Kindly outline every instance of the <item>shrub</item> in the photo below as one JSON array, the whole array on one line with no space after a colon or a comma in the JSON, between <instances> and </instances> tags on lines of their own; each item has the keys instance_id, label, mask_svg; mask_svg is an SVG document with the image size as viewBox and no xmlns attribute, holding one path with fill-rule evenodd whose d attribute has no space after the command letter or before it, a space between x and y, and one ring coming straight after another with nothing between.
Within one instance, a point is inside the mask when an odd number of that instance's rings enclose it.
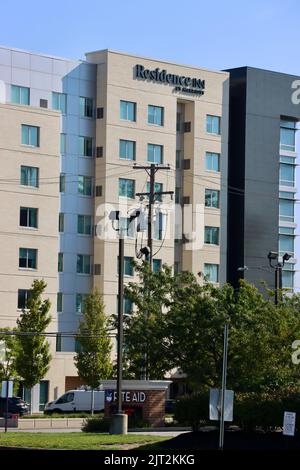
<instances>
[{"instance_id":1,"label":"shrub","mask_svg":"<svg viewBox=\"0 0 300 470\"><path fill-rule=\"evenodd\" d=\"M226 424L235 424L246 430L254 430L259 427L267 431L277 428L282 427L284 414L285 411L291 411L300 414L300 392L293 390L280 391L265 393L256 393L252 392L246 393L237 393L234 398L233 419L233 423ZM209 422L209 392L197 392L190 395L186 395L180 398L175 405L174 419L181 425L191 426L195 432L199 430L200 426ZM219 424L215 420L213 424Z\"/></svg>"},{"instance_id":2,"label":"shrub","mask_svg":"<svg viewBox=\"0 0 300 470\"><path fill-rule=\"evenodd\" d=\"M195 392L189 395L185 395L178 400L175 404L174 411L174 419L178 424L186 426L191 426L194 432L195 431L199 430L200 426L206 423L209 419L208 412L208 404L209 396L208 392Z\"/></svg>"},{"instance_id":3,"label":"shrub","mask_svg":"<svg viewBox=\"0 0 300 470\"><path fill-rule=\"evenodd\" d=\"M96 417L94 418L89 418L85 419L83 423L82 430L84 432L95 432L104 433L109 432L109 422L110 422L109 418L102 418Z\"/></svg>"},{"instance_id":4,"label":"shrub","mask_svg":"<svg viewBox=\"0 0 300 470\"><path fill-rule=\"evenodd\" d=\"M133 416L129 416L128 419L128 428L146 428L150 427L150 423L146 420L140 417Z\"/></svg>"}]
</instances>

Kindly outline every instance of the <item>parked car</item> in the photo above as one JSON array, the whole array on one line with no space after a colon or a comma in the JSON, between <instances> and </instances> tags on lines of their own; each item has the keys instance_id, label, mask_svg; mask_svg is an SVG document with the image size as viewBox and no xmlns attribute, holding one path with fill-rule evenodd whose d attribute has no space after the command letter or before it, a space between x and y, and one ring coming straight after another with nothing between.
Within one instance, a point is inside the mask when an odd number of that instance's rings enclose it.
<instances>
[{"instance_id":1,"label":"parked car","mask_svg":"<svg viewBox=\"0 0 300 470\"><path fill-rule=\"evenodd\" d=\"M27 403L19 397L10 397L12 398L8 398L8 413L17 414L21 416L28 413L29 411L29 407ZM0 396L0 416L3 416L6 412L6 398L1 398Z\"/></svg>"},{"instance_id":2,"label":"parked car","mask_svg":"<svg viewBox=\"0 0 300 470\"><path fill-rule=\"evenodd\" d=\"M57 400L46 403L44 411L45 414L59 413L78 412L90 411L91 407L91 396L92 392L89 390L69 390L64 394L57 399ZM98 412L104 410L104 391L100 391L94 390L94 411Z\"/></svg>"}]
</instances>

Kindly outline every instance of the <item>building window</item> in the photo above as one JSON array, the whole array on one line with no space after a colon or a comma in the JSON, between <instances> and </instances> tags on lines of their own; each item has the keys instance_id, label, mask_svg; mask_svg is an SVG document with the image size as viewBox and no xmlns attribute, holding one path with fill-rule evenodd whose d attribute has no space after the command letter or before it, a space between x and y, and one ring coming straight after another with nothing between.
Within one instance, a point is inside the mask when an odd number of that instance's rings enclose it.
<instances>
[{"instance_id":1,"label":"building window","mask_svg":"<svg viewBox=\"0 0 300 470\"><path fill-rule=\"evenodd\" d=\"M63 113L61 114L66 114L67 110L67 95L63 93L52 92L52 109L61 111Z\"/></svg>"},{"instance_id":2,"label":"building window","mask_svg":"<svg viewBox=\"0 0 300 470\"><path fill-rule=\"evenodd\" d=\"M285 199L280 199L279 202L279 217L280 221L283 221L294 222L294 202L293 200Z\"/></svg>"},{"instance_id":3,"label":"building window","mask_svg":"<svg viewBox=\"0 0 300 470\"><path fill-rule=\"evenodd\" d=\"M148 105L148 123L160 126L163 126L164 110L164 108L162 107L150 105Z\"/></svg>"},{"instance_id":4,"label":"building window","mask_svg":"<svg viewBox=\"0 0 300 470\"><path fill-rule=\"evenodd\" d=\"M294 265L288 265L286 264L282 271L282 287L286 289L293 289L294 287L294 276L295 272L292 270L292 266Z\"/></svg>"},{"instance_id":5,"label":"building window","mask_svg":"<svg viewBox=\"0 0 300 470\"><path fill-rule=\"evenodd\" d=\"M176 169L180 169L181 165L181 161L182 157L181 154L181 150L176 150Z\"/></svg>"},{"instance_id":6,"label":"building window","mask_svg":"<svg viewBox=\"0 0 300 470\"><path fill-rule=\"evenodd\" d=\"M218 208L219 208L219 190L205 189L205 207Z\"/></svg>"},{"instance_id":7,"label":"building window","mask_svg":"<svg viewBox=\"0 0 300 470\"><path fill-rule=\"evenodd\" d=\"M160 259L153 259L153 272L159 272L161 269L162 264L162 260Z\"/></svg>"},{"instance_id":8,"label":"building window","mask_svg":"<svg viewBox=\"0 0 300 470\"><path fill-rule=\"evenodd\" d=\"M119 228L121 232L123 235L124 236L131 238L134 238L135 236L135 222L134 220L130 221L130 218L122 217L120 217L119 222Z\"/></svg>"},{"instance_id":9,"label":"building window","mask_svg":"<svg viewBox=\"0 0 300 470\"><path fill-rule=\"evenodd\" d=\"M78 215L77 220L77 232L78 234L91 235L92 233L92 217L89 215Z\"/></svg>"},{"instance_id":10,"label":"building window","mask_svg":"<svg viewBox=\"0 0 300 470\"><path fill-rule=\"evenodd\" d=\"M39 127L26 125L22 125L22 144L37 147L39 147Z\"/></svg>"},{"instance_id":11,"label":"building window","mask_svg":"<svg viewBox=\"0 0 300 470\"><path fill-rule=\"evenodd\" d=\"M129 300L131 299L125 297L124 300L124 314L130 315L132 313L133 309L133 304L132 300Z\"/></svg>"},{"instance_id":12,"label":"building window","mask_svg":"<svg viewBox=\"0 0 300 470\"><path fill-rule=\"evenodd\" d=\"M89 255L83 255L79 254L78 256L77 254L77 273L82 274L90 274L91 272L91 256Z\"/></svg>"},{"instance_id":13,"label":"building window","mask_svg":"<svg viewBox=\"0 0 300 470\"><path fill-rule=\"evenodd\" d=\"M293 165L288 164L280 163L280 185L285 186L295 186L295 166Z\"/></svg>"},{"instance_id":14,"label":"building window","mask_svg":"<svg viewBox=\"0 0 300 470\"><path fill-rule=\"evenodd\" d=\"M162 240L164 231L166 215L159 211L157 211L156 214L156 218L154 224L154 229L153 238L157 240Z\"/></svg>"},{"instance_id":15,"label":"building window","mask_svg":"<svg viewBox=\"0 0 300 470\"><path fill-rule=\"evenodd\" d=\"M20 268L33 269L37 269L37 249L21 248L19 250L19 266Z\"/></svg>"},{"instance_id":16,"label":"building window","mask_svg":"<svg viewBox=\"0 0 300 470\"><path fill-rule=\"evenodd\" d=\"M62 350L62 335L60 334L56 334L56 352L61 352Z\"/></svg>"},{"instance_id":17,"label":"building window","mask_svg":"<svg viewBox=\"0 0 300 470\"><path fill-rule=\"evenodd\" d=\"M20 226L24 227L37 228L38 228L38 209L36 208L20 207Z\"/></svg>"},{"instance_id":18,"label":"building window","mask_svg":"<svg viewBox=\"0 0 300 470\"><path fill-rule=\"evenodd\" d=\"M295 139L297 127L296 126L296 121L285 120L281 120L280 125L280 149L283 150L295 152Z\"/></svg>"},{"instance_id":19,"label":"building window","mask_svg":"<svg viewBox=\"0 0 300 470\"><path fill-rule=\"evenodd\" d=\"M205 167L206 171L210 171L219 172L220 170L220 154L216 153L208 152L206 152L205 159Z\"/></svg>"},{"instance_id":20,"label":"building window","mask_svg":"<svg viewBox=\"0 0 300 470\"><path fill-rule=\"evenodd\" d=\"M205 232L204 243L207 244L219 245L219 228L217 227L212 227L206 226L205 228Z\"/></svg>"},{"instance_id":21,"label":"building window","mask_svg":"<svg viewBox=\"0 0 300 470\"><path fill-rule=\"evenodd\" d=\"M76 313L79 314L83 314L84 312L85 305L85 301L87 296L87 294L83 294L77 293L76 296Z\"/></svg>"},{"instance_id":22,"label":"building window","mask_svg":"<svg viewBox=\"0 0 300 470\"><path fill-rule=\"evenodd\" d=\"M207 281L214 283L217 283L219 280L219 265L217 264L204 264L204 275Z\"/></svg>"},{"instance_id":23,"label":"building window","mask_svg":"<svg viewBox=\"0 0 300 470\"><path fill-rule=\"evenodd\" d=\"M39 187L39 170L37 167L21 166L20 184L24 186Z\"/></svg>"},{"instance_id":24,"label":"building window","mask_svg":"<svg viewBox=\"0 0 300 470\"><path fill-rule=\"evenodd\" d=\"M58 272L63 272L64 264L64 257L63 253L58 253Z\"/></svg>"},{"instance_id":25,"label":"building window","mask_svg":"<svg viewBox=\"0 0 300 470\"><path fill-rule=\"evenodd\" d=\"M58 294L57 292L57 312L61 313L63 310L63 295L60 291Z\"/></svg>"},{"instance_id":26,"label":"building window","mask_svg":"<svg viewBox=\"0 0 300 470\"><path fill-rule=\"evenodd\" d=\"M127 101L120 100L120 117L122 120L135 121L136 121L136 103Z\"/></svg>"},{"instance_id":27,"label":"building window","mask_svg":"<svg viewBox=\"0 0 300 470\"><path fill-rule=\"evenodd\" d=\"M292 235L280 234L279 237L279 252L280 256L284 255L286 253L291 254L289 255L294 256L294 236Z\"/></svg>"},{"instance_id":28,"label":"building window","mask_svg":"<svg viewBox=\"0 0 300 470\"><path fill-rule=\"evenodd\" d=\"M30 297L31 293L31 290L23 289L19 289L18 292L18 303L17 308L19 309L23 309L27 308L28 301Z\"/></svg>"},{"instance_id":29,"label":"building window","mask_svg":"<svg viewBox=\"0 0 300 470\"><path fill-rule=\"evenodd\" d=\"M64 213L60 213L59 216L59 231L60 233L64 232Z\"/></svg>"},{"instance_id":30,"label":"building window","mask_svg":"<svg viewBox=\"0 0 300 470\"><path fill-rule=\"evenodd\" d=\"M122 197L126 197L132 199L134 199L135 195L135 181L130 179L119 178L119 196Z\"/></svg>"},{"instance_id":31,"label":"building window","mask_svg":"<svg viewBox=\"0 0 300 470\"><path fill-rule=\"evenodd\" d=\"M65 179L66 181L65 173L61 173L60 176L59 185L59 189L60 193L64 193L65 191Z\"/></svg>"},{"instance_id":32,"label":"building window","mask_svg":"<svg viewBox=\"0 0 300 470\"><path fill-rule=\"evenodd\" d=\"M124 259L124 275L128 276L132 276L134 275L133 260L133 259L134 258L125 256Z\"/></svg>"},{"instance_id":33,"label":"building window","mask_svg":"<svg viewBox=\"0 0 300 470\"><path fill-rule=\"evenodd\" d=\"M163 191L163 184L161 183L155 183L154 188L155 194L156 192L158 193ZM161 202L162 200L162 195L160 194L158 194L154 196L154 201L157 201ZM150 193L150 182L147 182L147 193Z\"/></svg>"},{"instance_id":34,"label":"building window","mask_svg":"<svg viewBox=\"0 0 300 470\"><path fill-rule=\"evenodd\" d=\"M93 139L90 137L79 136L79 155L81 156L85 156L92 157L93 155Z\"/></svg>"},{"instance_id":35,"label":"building window","mask_svg":"<svg viewBox=\"0 0 300 470\"><path fill-rule=\"evenodd\" d=\"M11 103L15 104L28 105L30 104L30 89L27 87L12 85L11 88Z\"/></svg>"},{"instance_id":36,"label":"building window","mask_svg":"<svg viewBox=\"0 0 300 470\"><path fill-rule=\"evenodd\" d=\"M151 163L160 164L164 163L163 162L163 146L161 145L152 144L148 144L147 161Z\"/></svg>"},{"instance_id":37,"label":"building window","mask_svg":"<svg viewBox=\"0 0 300 470\"><path fill-rule=\"evenodd\" d=\"M62 133L60 135L60 152L62 155L66 153L66 134Z\"/></svg>"},{"instance_id":38,"label":"building window","mask_svg":"<svg viewBox=\"0 0 300 470\"><path fill-rule=\"evenodd\" d=\"M135 160L136 158L136 145L135 141L132 141L120 139L119 144L119 155L120 159L131 160Z\"/></svg>"},{"instance_id":39,"label":"building window","mask_svg":"<svg viewBox=\"0 0 300 470\"><path fill-rule=\"evenodd\" d=\"M92 98L80 97L80 117L84 117L91 118L93 117L93 100Z\"/></svg>"},{"instance_id":40,"label":"building window","mask_svg":"<svg viewBox=\"0 0 300 470\"><path fill-rule=\"evenodd\" d=\"M209 133L214 134L218 134L218 136L221 132L221 119L219 116L207 115L206 118L206 132Z\"/></svg>"},{"instance_id":41,"label":"building window","mask_svg":"<svg viewBox=\"0 0 300 470\"><path fill-rule=\"evenodd\" d=\"M87 176L78 176L78 193L85 196L91 196L92 194L92 178Z\"/></svg>"}]
</instances>

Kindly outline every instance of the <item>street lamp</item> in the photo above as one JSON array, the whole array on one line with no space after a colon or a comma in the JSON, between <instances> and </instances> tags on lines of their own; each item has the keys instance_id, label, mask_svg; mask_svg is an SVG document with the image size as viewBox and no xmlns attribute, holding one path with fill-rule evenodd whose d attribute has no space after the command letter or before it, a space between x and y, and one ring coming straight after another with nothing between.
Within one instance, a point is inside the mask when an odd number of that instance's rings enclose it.
<instances>
[{"instance_id":1,"label":"street lamp","mask_svg":"<svg viewBox=\"0 0 300 470\"><path fill-rule=\"evenodd\" d=\"M284 266L285 262L289 260L292 256L287 253L285 253L282 257L282 261L279 261L279 256L278 252L270 251L268 254L269 266L275 270L275 305L278 305L278 294L280 290L281 292L282 286L282 269ZM272 261L275 261L276 259L276 264L272 264Z\"/></svg>"}]
</instances>

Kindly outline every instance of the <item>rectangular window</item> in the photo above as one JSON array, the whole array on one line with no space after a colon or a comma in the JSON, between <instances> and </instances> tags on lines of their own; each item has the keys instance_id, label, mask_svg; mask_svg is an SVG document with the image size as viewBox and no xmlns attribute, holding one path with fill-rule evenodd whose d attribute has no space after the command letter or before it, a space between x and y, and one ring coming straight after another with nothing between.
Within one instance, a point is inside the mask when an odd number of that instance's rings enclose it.
<instances>
[{"instance_id":1,"label":"rectangular window","mask_svg":"<svg viewBox=\"0 0 300 470\"><path fill-rule=\"evenodd\" d=\"M60 152L62 155L66 153L66 134L62 133L60 135Z\"/></svg>"},{"instance_id":2,"label":"rectangular window","mask_svg":"<svg viewBox=\"0 0 300 470\"><path fill-rule=\"evenodd\" d=\"M163 162L163 146L161 145L152 144L148 144L147 161L151 163L160 164L164 163Z\"/></svg>"},{"instance_id":3,"label":"rectangular window","mask_svg":"<svg viewBox=\"0 0 300 470\"><path fill-rule=\"evenodd\" d=\"M292 227L285 227L281 226L280 228L279 226L279 232L280 234L293 235L295 234L295 229Z\"/></svg>"},{"instance_id":4,"label":"rectangular window","mask_svg":"<svg viewBox=\"0 0 300 470\"><path fill-rule=\"evenodd\" d=\"M162 264L162 260L160 259L153 259L153 272L159 272L161 269Z\"/></svg>"},{"instance_id":5,"label":"rectangular window","mask_svg":"<svg viewBox=\"0 0 300 470\"><path fill-rule=\"evenodd\" d=\"M119 196L122 197L126 197L132 199L134 199L135 195L135 181L130 179L119 178Z\"/></svg>"},{"instance_id":6,"label":"rectangular window","mask_svg":"<svg viewBox=\"0 0 300 470\"><path fill-rule=\"evenodd\" d=\"M220 135L221 131L221 119L219 116L207 115L206 118L206 131L207 133L216 134Z\"/></svg>"},{"instance_id":7,"label":"rectangular window","mask_svg":"<svg viewBox=\"0 0 300 470\"><path fill-rule=\"evenodd\" d=\"M87 176L78 176L78 193L85 196L91 196L92 194L92 178Z\"/></svg>"},{"instance_id":8,"label":"rectangular window","mask_svg":"<svg viewBox=\"0 0 300 470\"><path fill-rule=\"evenodd\" d=\"M219 172L220 170L220 154L216 153L208 152L206 152L205 159L205 167L206 171L210 171Z\"/></svg>"},{"instance_id":9,"label":"rectangular window","mask_svg":"<svg viewBox=\"0 0 300 470\"><path fill-rule=\"evenodd\" d=\"M63 272L64 264L64 262L63 253L58 253L58 272Z\"/></svg>"},{"instance_id":10,"label":"rectangular window","mask_svg":"<svg viewBox=\"0 0 300 470\"><path fill-rule=\"evenodd\" d=\"M122 217L120 217L119 222L119 228L123 235L124 236L131 238L134 238L135 236L135 222L134 220L130 222L130 218Z\"/></svg>"},{"instance_id":11,"label":"rectangular window","mask_svg":"<svg viewBox=\"0 0 300 470\"><path fill-rule=\"evenodd\" d=\"M131 299L125 297L124 300L124 314L130 315L132 312L133 308L133 304L132 300L129 300Z\"/></svg>"},{"instance_id":12,"label":"rectangular window","mask_svg":"<svg viewBox=\"0 0 300 470\"><path fill-rule=\"evenodd\" d=\"M133 259L134 258L125 256L124 259L124 275L129 276L133 276L134 274L134 270L132 262L133 262Z\"/></svg>"},{"instance_id":13,"label":"rectangular window","mask_svg":"<svg viewBox=\"0 0 300 470\"><path fill-rule=\"evenodd\" d=\"M218 208L219 208L219 190L205 189L205 207Z\"/></svg>"},{"instance_id":14,"label":"rectangular window","mask_svg":"<svg viewBox=\"0 0 300 470\"><path fill-rule=\"evenodd\" d=\"M25 289L18 289L18 303L17 308L19 309L23 309L27 308L27 304L31 294L31 290Z\"/></svg>"},{"instance_id":15,"label":"rectangular window","mask_svg":"<svg viewBox=\"0 0 300 470\"><path fill-rule=\"evenodd\" d=\"M292 235L284 235L280 234L279 237L279 255L282 256L286 253L291 254L289 255L294 256L294 236Z\"/></svg>"},{"instance_id":16,"label":"rectangular window","mask_svg":"<svg viewBox=\"0 0 300 470\"><path fill-rule=\"evenodd\" d=\"M61 313L63 310L63 295L60 291L58 294L57 292L57 312Z\"/></svg>"},{"instance_id":17,"label":"rectangular window","mask_svg":"<svg viewBox=\"0 0 300 470\"><path fill-rule=\"evenodd\" d=\"M154 225L154 231L153 238L157 240L162 240L165 227L165 221L166 215L161 212L157 212L156 215L156 217Z\"/></svg>"},{"instance_id":18,"label":"rectangular window","mask_svg":"<svg viewBox=\"0 0 300 470\"><path fill-rule=\"evenodd\" d=\"M205 232L204 243L207 244L219 245L219 228L217 227L212 227L206 226L205 228Z\"/></svg>"},{"instance_id":19,"label":"rectangular window","mask_svg":"<svg viewBox=\"0 0 300 470\"><path fill-rule=\"evenodd\" d=\"M80 117L85 117L92 118L93 116L93 100L92 98L80 97Z\"/></svg>"},{"instance_id":20,"label":"rectangular window","mask_svg":"<svg viewBox=\"0 0 300 470\"><path fill-rule=\"evenodd\" d=\"M125 120L132 121L136 121L136 103L127 101L120 100L120 119Z\"/></svg>"},{"instance_id":21,"label":"rectangular window","mask_svg":"<svg viewBox=\"0 0 300 470\"><path fill-rule=\"evenodd\" d=\"M282 119L280 125L280 149L294 152L295 150L295 139L297 127L296 126L296 121L291 121Z\"/></svg>"},{"instance_id":22,"label":"rectangular window","mask_svg":"<svg viewBox=\"0 0 300 470\"><path fill-rule=\"evenodd\" d=\"M284 268L282 272L282 287L286 289L294 289L294 278L295 272L291 270Z\"/></svg>"},{"instance_id":23,"label":"rectangular window","mask_svg":"<svg viewBox=\"0 0 300 470\"><path fill-rule=\"evenodd\" d=\"M77 232L78 234L91 235L92 233L92 217L89 215L78 215L77 222Z\"/></svg>"},{"instance_id":24,"label":"rectangular window","mask_svg":"<svg viewBox=\"0 0 300 470\"><path fill-rule=\"evenodd\" d=\"M38 209L36 208L20 207L20 226L24 227L37 228L38 228Z\"/></svg>"},{"instance_id":25,"label":"rectangular window","mask_svg":"<svg viewBox=\"0 0 300 470\"><path fill-rule=\"evenodd\" d=\"M65 191L65 180L66 178L65 173L61 173L60 175L59 186L59 191L62 193L66 192Z\"/></svg>"},{"instance_id":26,"label":"rectangular window","mask_svg":"<svg viewBox=\"0 0 300 470\"><path fill-rule=\"evenodd\" d=\"M163 184L161 183L155 183L154 188L155 193L159 193L163 191ZM154 196L154 201L162 201L162 195L160 194L158 194ZM147 182L147 192L150 193L150 182Z\"/></svg>"},{"instance_id":27,"label":"rectangular window","mask_svg":"<svg viewBox=\"0 0 300 470\"><path fill-rule=\"evenodd\" d=\"M280 199L279 202L279 217L280 221L283 221L294 222L294 202L293 200L285 199Z\"/></svg>"},{"instance_id":28,"label":"rectangular window","mask_svg":"<svg viewBox=\"0 0 300 470\"><path fill-rule=\"evenodd\" d=\"M219 265L217 264L204 264L204 275L207 281L214 283L217 283L219 280Z\"/></svg>"},{"instance_id":29,"label":"rectangular window","mask_svg":"<svg viewBox=\"0 0 300 470\"><path fill-rule=\"evenodd\" d=\"M91 272L91 256L89 255L83 255L79 254L78 256L77 254L77 273L84 274L90 274Z\"/></svg>"},{"instance_id":30,"label":"rectangular window","mask_svg":"<svg viewBox=\"0 0 300 470\"><path fill-rule=\"evenodd\" d=\"M84 312L85 302L87 295L88 294L83 294L77 293L76 296L76 313L79 314L83 314Z\"/></svg>"},{"instance_id":31,"label":"rectangular window","mask_svg":"<svg viewBox=\"0 0 300 470\"><path fill-rule=\"evenodd\" d=\"M295 166L293 165L288 164L280 163L280 185L285 186L295 186Z\"/></svg>"},{"instance_id":32,"label":"rectangular window","mask_svg":"<svg viewBox=\"0 0 300 470\"><path fill-rule=\"evenodd\" d=\"M40 131L39 127L36 126L22 125L22 144L37 147L39 147L39 137Z\"/></svg>"},{"instance_id":33,"label":"rectangular window","mask_svg":"<svg viewBox=\"0 0 300 470\"><path fill-rule=\"evenodd\" d=\"M18 86L14 85L11 85L11 103L15 104L28 105L30 104L30 89L27 87Z\"/></svg>"},{"instance_id":34,"label":"rectangular window","mask_svg":"<svg viewBox=\"0 0 300 470\"><path fill-rule=\"evenodd\" d=\"M136 158L136 145L135 141L132 141L120 139L119 144L119 157L120 159L131 160L135 160Z\"/></svg>"},{"instance_id":35,"label":"rectangular window","mask_svg":"<svg viewBox=\"0 0 300 470\"><path fill-rule=\"evenodd\" d=\"M90 137L79 136L79 155L81 156L85 156L92 157L93 155L93 139Z\"/></svg>"},{"instance_id":36,"label":"rectangular window","mask_svg":"<svg viewBox=\"0 0 300 470\"><path fill-rule=\"evenodd\" d=\"M39 168L36 167L22 166L21 167L20 184L24 186L39 187Z\"/></svg>"},{"instance_id":37,"label":"rectangular window","mask_svg":"<svg viewBox=\"0 0 300 470\"><path fill-rule=\"evenodd\" d=\"M60 213L59 216L59 231L60 233L64 232L64 213Z\"/></svg>"},{"instance_id":38,"label":"rectangular window","mask_svg":"<svg viewBox=\"0 0 300 470\"><path fill-rule=\"evenodd\" d=\"M37 269L37 249L21 248L19 250L19 266L20 268L33 269Z\"/></svg>"},{"instance_id":39,"label":"rectangular window","mask_svg":"<svg viewBox=\"0 0 300 470\"><path fill-rule=\"evenodd\" d=\"M176 150L176 169L180 169L181 165L181 158L182 160L181 154L181 150Z\"/></svg>"},{"instance_id":40,"label":"rectangular window","mask_svg":"<svg viewBox=\"0 0 300 470\"><path fill-rule=\"evenodd\" d=\"M150 105L148 105L148 123L160 126L163 126L164 112L164 108L162 107Z\"/></svg>"},{"instance_id":41,"label":"rectangular window","mask_svg":"<svg viewBox=\"0 0 300 470\"><path fill-rule=\"evenodd\" d=\"M56 334L56 352L61 352L62 350L62 335L60 334Z\"/></svg>"},{"instance_id":42,"label":"rectangular window","mask_svg":"<svg viewBox=\"0 0 300 470\"><path fill-rule=\"evenodd\" d=\"M61 114L66 114L67 110L67 95L63 93L52 92L52 109L61 111L63 113Z\"/></svg>"}]
</instances>

